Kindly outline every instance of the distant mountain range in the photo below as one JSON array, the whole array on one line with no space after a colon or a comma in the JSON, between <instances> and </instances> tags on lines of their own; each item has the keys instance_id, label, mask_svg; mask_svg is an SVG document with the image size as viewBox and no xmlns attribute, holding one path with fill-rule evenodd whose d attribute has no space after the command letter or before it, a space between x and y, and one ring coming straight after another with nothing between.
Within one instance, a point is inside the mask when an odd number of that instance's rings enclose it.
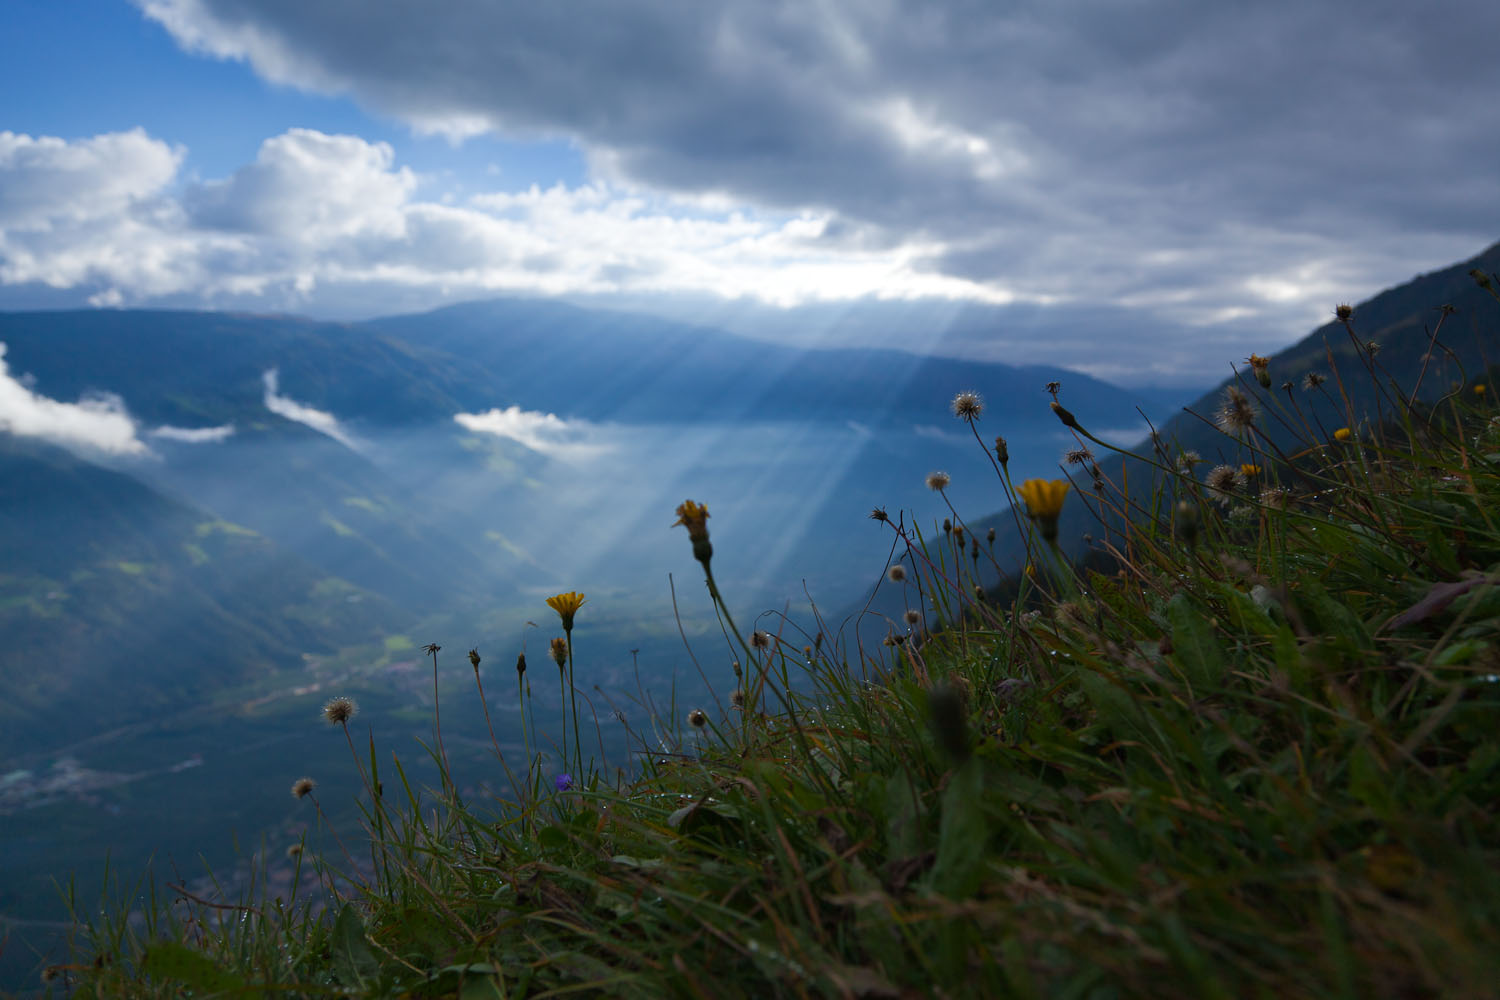
<instances>
[{"instance_id":1,"label":"distant mountain range","mask_svg":"<svg viewBox=\"0 0 1500 1000\"><path fill-rule=\"evenodd\" d=\"M1500 243L1471 259L1419 277L1353 305L1352 327L1359 342L1378 345L1373 358L1376 378L1383 387L1397 386L1404 396L1420 386L1419 397L1429 401L1480 375L1500 358L1500 303L1470 276L1475 269L1491 275L1500 272ZM1197 471L1200 478L1216 463L1239 463L1247 458L1212 423L1230 384L1240 385L1255 400L1261 429L1283 449L1305 433L1299 421L1283 422L1274 416L1271 397L1286 404L1289 390L1314 433L1331 432L1347 422L1341 393L1346 394L1359 422L1379 420L1382 404L1361 355L1343 324L1336 317L1269 358L1270 390L1259 387L1245 358L1225 358L1240 369L1241 379L1227 378L1156 427L1163 441L1176 450L1197 452L1203 460ZM1085 536L1099 532L1099 526L1085 505L1075 500L1066 505L1059 529L1060 543L1076 558L1088 549ZM996 551L1005 566L1023 560L1024 546L1008 508L973 521L982 531L993 526L997 532ZM1130 481L1138 489L1152 480L1149 467L1101 453L1100 466L1115 483ZM1323 392L1309 391L1303 385L1310 372L1329 378ZM1063 402L1073 410L1080 395L1065 383ZM1151 441L1142 439L1131 450L1138 455L1152 454ZM1342 379L1335 380L1329 362L1330 353ZM1079 413L1080 423L1089 428L1093 422ZM1439 346L1433 347L1433 331L1438 331Z\"/></svg>"},{"instance_id":2,"label":"distant mountain range","mask_svg":"<svg viewBox=\"0 0 1500 1000\"><path fill-rule=\"evenodd\" d=\"M784 483L779 503L807 519L785 555L832 567L850 526L814 529L857 489L884 496L896 474L917 481L926 470L892 469L887 428L946 422L945 403L959 389L980 388L999 410L1023 397L1040 401L1044 382L1063 377L1088 400L1080 410L1095 420L1162 405L1073 372L927 359L892 351L797 350L635 314L589 310L537 300L501 300L355 324L202 312L110 310L0 314L5 365L39 397L67 402L92 395L116 397L152 453L147 457L68 452L41 439L0 432L0 681L0 754L19 752L41 731L58 740L190 705L209 689L234 687L298 665L306 652L325 652L401 631L419 614L515 606L519 594L562 585L547 540L563 530L584 539L597 528L596 511L568 511L546 478L551 458L536 440L467 431L454 416L515 408L543 427L663 425L663 437L749 422L831 425L861 444L827 482ZM629 498L667 485L622 481L606 487L617 517ZM674 498L635 504L651 531L664 529ZM1008 433L1022 435L1049 418L1015 408ZM692 481L701 490L727 474L716 455ZM639 564L655 549L616 542ZM934 457L954 444L925 437Z\"/></svg>"}]
</instances>

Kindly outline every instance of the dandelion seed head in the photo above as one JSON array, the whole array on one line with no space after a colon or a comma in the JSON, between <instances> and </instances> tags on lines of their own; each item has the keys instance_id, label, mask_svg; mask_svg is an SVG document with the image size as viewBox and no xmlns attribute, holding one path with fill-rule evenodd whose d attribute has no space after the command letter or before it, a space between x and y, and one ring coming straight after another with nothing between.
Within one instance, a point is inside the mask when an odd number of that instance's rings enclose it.
<instances>
[{"instance_id":1,"label":"dandelion seed head","mask_svg":"<svg viewBox=\"0 0 1500 1000\"><path fill-rule=\"evenodd\" d=\"M311 793L316 786L315 781L309 777L303 777L296 780L291 787L291 793L294 798L300 799L305 797Z\"/></svg>"},{"instance_id":2,"label":"dandelion seed head","mask_svg":"<svg viewBox=\"0 0 1500 1000\"><path fill-rule=\"evenodd\" d=\"M906 578L906 572L903 566L899 564L895 564L888 568L887 575L888 579L893 583L902 583Z\"/></svg>"},{"instance_id":3,"label":"dandelion seed head","mask_svg":"<svg viewBox=\"0 0 1500 1000\"><path fill-rule=\"evenodd\" d=\"M951 407L954 415L969 422L971 422L978 418L983 410L983 400L976 392L966 391L957 394L952 400Z\"/></svg>"},{"instance_id":4,"label":"dandelion seed head","mask_svg":"<svg viewBox=\"0 0 1500 1000\"><path fill-rule=\"evenodd\" d=\"M951 482L951 478L946 472L938 471L934 471L927 476L925 481L926 485L930 490L937 491L941 491L947 488Z\"/></svg>"},{"instance_id":5,"label":"dandelion seed head","mask_svg":"<svg viewBox=\"0 0 1500 1000\"><path fill-rule=\"evenodd\" d=\"M358 711L358 707L355 701L347 697L335 697L327 702L323 708L323 715L330 724L337 725L343 725L353 718Z\"/></svg>"},{"instance_id":6,"label":"dandelion seed head","mask_svg":"<svg viewBox=\"0 0 1500 1000\"><path fill-rule=\"evenodd\" d=\"M690 725L697 729L703 729L708 724L708 717L706 713L700 709L694 709L688 713L687 719Z\"/></svg>"},{"instance_id":7,"label":"dandelion seed head","mask_svg":"<svg viewBox=\"0 0 1500 1000\"><path fill-rule=\"evenodd\" d=\"M1257 414L1255 409L1248 396L1237 386L1231 385L1226 388L1223 400L1216 417L1216 421L1220 429L1226 433L1238 435L1246 433L1254 426Z\"/></svg>"}]
</instances>

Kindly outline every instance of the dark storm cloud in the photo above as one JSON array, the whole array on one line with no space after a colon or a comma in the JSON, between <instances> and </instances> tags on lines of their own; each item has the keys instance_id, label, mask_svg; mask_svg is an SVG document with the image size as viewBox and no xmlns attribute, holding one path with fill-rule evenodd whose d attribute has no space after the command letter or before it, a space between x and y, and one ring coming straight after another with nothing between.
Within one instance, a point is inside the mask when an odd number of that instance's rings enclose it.
<instances>
[{"instance_id":1,"label":"dark storm cloud","mask_svg":"<svg viewBox=\"0 0 1500 1000\"><path fill-rule=\"evenodd\" d=\"M601 172L679 193L717 193L766 207L835 212L823 239L926 243L919 266L1033 296L1146 302L1156 297L1199 320L1224 308L1286 301L1293 285L1312 295L1338 259L1353 276L1387 281L1480 247L1500 230L1500 68L1490 49L1500 33L1500 5L1472 2L1204 4L1200 2L951 3L607 0L522 4L269 0L137 0L187 47L248 61L268 79L353 98L426 129L574 136Z\"/></svg>"}]
</instances>

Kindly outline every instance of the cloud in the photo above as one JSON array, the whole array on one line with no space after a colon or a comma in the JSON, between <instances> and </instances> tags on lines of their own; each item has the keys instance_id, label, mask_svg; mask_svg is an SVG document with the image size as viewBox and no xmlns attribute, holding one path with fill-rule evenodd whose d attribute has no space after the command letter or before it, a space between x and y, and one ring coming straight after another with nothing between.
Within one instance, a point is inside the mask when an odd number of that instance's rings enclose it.
<instances>
[{"instance_id":1,"label":"cloud","mask_svg":"<svg viewBox=\"0 0 1500 1000\"><path fill-rule=\"evenodd\" d=\"M427 131L569 138L588 154L597 178L623 188L820 220L806 247L836 254L872 244L906 248L901 267L943 278L951 288L1034 301L1072 300L1126 306L1184 322L1211 324L1231 315L1304 323L1339 295L1349 298L1473 252L1500 232L1500 103L1500 62L1491 58L1488 41L1500 33L1500 6L1475 2L1206 5L1185 0L1034 5L935 4L906 0L705 0L685 7L665 0L580 0L572 5L330 1L312 5L272 0L135 0L188 50L246 63L267 81L342 96Z\"/></svg>"},{"instance_id":2,"label":"cloud","mask_svg":"<svg viewBox=\"0 0 1500 1000\"><path fill-rule=\"evenodd\" d=\"M218 426L201 428L186 428L164 425L153 428L148 432L150 436L183 443L221 443L236 432L234 425L230 423Z\"/></svg>"},{"instance_id":3,"label":"cloud","mask_svg":"<svg viewBox=\"0 0 1500 1000\"><path fill-rule=\"evenodd\" d=\"M554 458L580 460L592 458L611 450L611 446L597 439L598 427L582 420L565 420L553 414L521 410L517 405L502 409L497 408L481 413L461 413L454 416L455 421L470 431L497 435L515 441L532 450Z\"/></svg>"},{"instance_id":4,"label":"cloud","mask_svg":"<svg viewBox=\"0 0 1500 1000\"><path fill-rule=\"evenodd\" d=\"M279 394L279 370L274 368L263 372L264 396L263 401L267 410L292 421L300 423L335 440L354 451L361 451L360 447L332 414L305 405Z\"/></svg>"},{"instance_id":5,"label":"cloud","mask_svg":"<svg viewBox=\"0 0 1500 1000\"><path fill-rule=\"evenodd\" d=\"M114 455L142 455L150 452L138 438L135 424L120 397L110 394L99 394L85 397L76 403L65 403L39 394L30 386L10 375L5 359L6 345L0 342L0 430L23 437L32 437L85 453L98 452Z\"/></svg>"}]
</instances>

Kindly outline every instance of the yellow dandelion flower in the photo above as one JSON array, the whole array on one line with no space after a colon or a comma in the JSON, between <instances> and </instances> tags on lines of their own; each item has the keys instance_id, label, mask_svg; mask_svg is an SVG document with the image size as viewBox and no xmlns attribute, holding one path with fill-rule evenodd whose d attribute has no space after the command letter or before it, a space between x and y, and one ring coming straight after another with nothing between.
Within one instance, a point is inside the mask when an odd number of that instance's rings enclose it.
<instances>
[{"instance_id":1,"label":"yellow dandelion flower","mask_svg":"<svg viewBox=\"0 0 1500 1000\"><path fill-rule=\"evenodd\" d=\"M556 595L546 600L547 605L559 614L565 632L569 632L573 629L574 616L585 601L585 595L577 592L568 592Z\"/></svg>"},{"instance_id":2,"label":"yellow dandelion flower","mask_svg":"<svg viewBox=\"0 0 1500 1000\"><path fill-rule=\"evenodd\" d=\"M1253 464L1248 463L1240 465L1240 474L1246 479L1250 479L1258 477L1261 472L1260 466Z\"/></svg>"},{"instance_id":3,"label":"yellow dandelion flower","mask_svg":"<svg viewBox=\"0 0 1500 1000\"><path fill-rule=\"evenodd\" d=\"M1487 392L1487 388L1486 384L1481 383L1475 385L1473 389L1474 394L1478 396L1484 396Z\"/></svg>"},{"instance_id":4,"label":"yellow dandelion flower","mask_svg":"<svg viewBox=\"0 0 1500 1000\"><path fill-rule=\"evenodd\" d=\"M1028 479L1019 486L1017 491L1026 507L1028 517L1037 522L1044 540L1051 542L1056 539L1058 518L1070 487L1066 481L1056 480Z\"/></svg>"},{"instance_id":5,"label":"yellow dandelion flower","mask_svg":"<svg viewBox=\"0 0 1500 1000\"><path fill-rule=\"evenodd\" d=\"M1353 436L1351 429L1347 427L1340 427L1334 431L1333 436L1334 440L1341 442L1348 442Z\"/></svg>"}]
</instances>

